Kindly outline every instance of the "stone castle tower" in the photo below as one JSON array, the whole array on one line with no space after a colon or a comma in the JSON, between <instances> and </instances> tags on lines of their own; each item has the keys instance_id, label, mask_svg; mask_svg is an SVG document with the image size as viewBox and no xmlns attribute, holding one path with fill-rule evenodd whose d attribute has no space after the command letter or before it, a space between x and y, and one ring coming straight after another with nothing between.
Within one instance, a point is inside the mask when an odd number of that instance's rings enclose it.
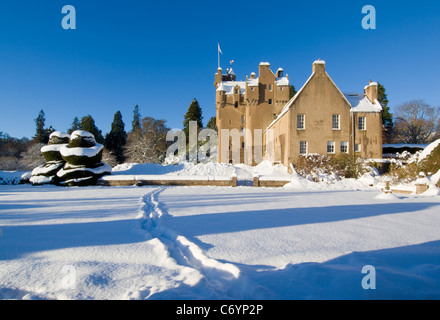
<instances>
[{"instance_id":1,"label":"stone castle tower","mask_svg":"<svg viewBox=\"0 0 440 320\"><path fill-rule=\"evenodd\" d=\"M236 81L236 77L234 72L231 68L227 70L226 74L222 74L222 69L218 68L215 78L214 84L216 88L216 122L219 134L218 139L218 146L229 146L223 149L219 147L218 159L232 159L233 152L240 153L240 162L244 162L244 151L246 144L245 130L253 133L255 129L263 130L275 119L289 99L289 83L288 76L283 74L283 69L279 68L274 74L270 68L270 64L266 62L259 63L259 73L257 78L254 72L244 81ZM228 144L222 144L221 129L237 130L238 134L239 143L233 143L232 137L228 137L230 140ZM229 155L225 155L224 152L229 152ZM249 144L254 145L251 141Z\"/></svg>"}]
</instances>

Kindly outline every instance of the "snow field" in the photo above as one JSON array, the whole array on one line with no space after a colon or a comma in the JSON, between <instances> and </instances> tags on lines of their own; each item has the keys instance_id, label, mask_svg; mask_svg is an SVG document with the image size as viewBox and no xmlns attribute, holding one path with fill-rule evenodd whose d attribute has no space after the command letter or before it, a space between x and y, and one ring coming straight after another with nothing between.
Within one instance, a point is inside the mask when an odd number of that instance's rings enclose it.
<instances>
[{"instance_id":1,"label":"snow field","mask_svg":"<svg viewBox=\"0 0 440 320\"><path fill-rule=\"evenodd\" d=\"M440 203L438 195L400 195L384 196L376 189L365 185L360 191L350 180L338 185L315 184L316 189L300 190L290 186L283 188L223 187L99 187L66 188L51 186L0 186L0 228L4 234L0 237L0 298L5 299L440 299L440 293ZM361 287L362 269L366 265L375 266L377 274L377 290L366 290ZM71 275L68 270L74 270L74 288L66 288L64 280Z\"/></svg>"}]
</instances>

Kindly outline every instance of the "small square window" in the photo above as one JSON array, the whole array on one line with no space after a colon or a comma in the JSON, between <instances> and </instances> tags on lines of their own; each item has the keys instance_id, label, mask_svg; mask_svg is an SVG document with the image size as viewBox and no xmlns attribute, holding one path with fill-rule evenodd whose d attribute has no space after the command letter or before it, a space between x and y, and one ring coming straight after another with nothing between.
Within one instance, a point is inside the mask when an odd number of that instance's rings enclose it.
<instances>
[{"instance_id":1,"label":"small square window","mask_svg":"<svg viewBox=\"0 0 440 320\"><path fill-rule=\"evenodd\" d=\"M335 142L333 141L328 141L327 144L327 153L334 154L335 152Z\"/></svg>"},{"instance_id":2,"label":"small square window","mask_svg":"<svg viewBox=\"0 0 440 320\"><path fill-rule=\"evenodd\" d=\"M341 153L348 153L348 142L346 141L341 141L340 149Z\"/></svg>"}]
</instances>

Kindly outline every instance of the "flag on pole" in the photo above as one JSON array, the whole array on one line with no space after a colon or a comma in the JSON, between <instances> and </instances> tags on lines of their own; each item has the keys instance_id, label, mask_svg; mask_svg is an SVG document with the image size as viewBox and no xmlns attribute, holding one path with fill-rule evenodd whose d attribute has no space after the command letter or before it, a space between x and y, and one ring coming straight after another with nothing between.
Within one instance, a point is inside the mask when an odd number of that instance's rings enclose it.
<instances>
[{"instance_id":1,"label":"flag on pole","mask_svg":"<svg viewBox=\"0 0 440 320\"><path fill-rule=\"evenodd\" d=\"M220 48L219 42L218 44L218 52L222 54L223 54Z\"/></svg>"}]
</instances>

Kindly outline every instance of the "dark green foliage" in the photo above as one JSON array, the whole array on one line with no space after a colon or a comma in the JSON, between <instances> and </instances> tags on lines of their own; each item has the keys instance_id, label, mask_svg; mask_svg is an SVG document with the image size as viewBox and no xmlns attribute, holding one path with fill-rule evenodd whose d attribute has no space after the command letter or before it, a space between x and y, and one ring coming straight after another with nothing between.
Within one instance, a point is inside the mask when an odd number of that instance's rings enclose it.
<instances>
[{"instance_id":1,"label":"dark green foliage","mask_svg":"<svg viewBox=\"0 0 440 320\"><path fill-rule=\"evenodd\" d=\"M388 101L386 90L382 84L378 83L378 100L382 106L383 107L382 116L382 122L384 130L384 143L388 142L390 138L394 124L393 119L393 115L390 111L390 107L388 106L389 100Z\"/></svg>"},{"instance_id":2,"label":"dark green foliage","mask_svg":"<svg viewBox=\"0 0 440 320\"><path fill-rule=\"evenodd\" d=\"M52 151L42 151L42 154L46 162L55 161L63 161L63 159L59 151L54 151L50 150Z\"/></svg>"},{"instance_id":3,"label":"dark green foliage","mask_svg":"<svg viewBox=\"0 0 440 320\"><path fill-rule=\"evenodd\" d=\"M297 92L294 86L295 85L289 85L289 98L291 99Z\"/></svg>"},{"instance_id":4,"label":"dark green foliage","mask_svg":"<svg viewBox=\"0 0 440 320\"><path fill-rule=\"evenodd\" d=\"M79 148L79 147L83 148L87 148L92 147L96 145L95 139L89 136L75 135L69 142L69 147L72 148Z\"/></svg>"},{"instance_id":5,"label":"dark green foliage","mask_svg":"<svg viewBox=\"0 0 440 320\"><path fill-rule=\"evenodd\" d=\"M69 155L64 155L62 156L64 160L68 163L72 165L77 165L92 166L96 164L101 162L102 158L103 149L101 149L97 154L91 157L87 156Z\"/></svg>"},{"instance_id":6,"label":"dark green foliage","mask_svg":"<svg viewBox=\"0 0 440 320\"><path fill-rule=\"evenodd\" d=\"M139 111L139 107L137 104L134 108L133 113L132 129L132 133L133 132L140 130L141 126L141 115Z\"/></svg>"},{"instance_id":7,"label":"dark green foliage","mask_svg":"<svg viewBox=\"0 0 440 320\"><path fill-rule=\"evenodd\" d=\"M198 129L200 130L204 127L202 122L203 118L202 114L202 110L197 100L194 98L189 107L184 117L183 125L184 127L183 131L185 132L187 138L188 136L189 138L189 125L190 121L196 121Z\"/></svg>"},{"instance_id":8,"label":"dark green foliage","mask_svg":"<svg viewBox=\"0 0 440 320\"><path fill-rule=\"evenodd\" d=\"M207 124L207 128L214 129L212 130L218 131L218 129L216 123L216 117L211 117L208 122Z\"/></svg>"},{"instance_id":9,"label":"dark green foliage","mask_svg":"<svg viewBox=\"0 0 440 320\"><path fill-rule=\"evenodd\" d=\"M67 132L70 134L75 131L81 129L81 124L78 118L79 117L75 117L72 122L71 127Z\"/></svg>"},{"instance_id":10,"label":"dark green foliage","mask_svg":"<svg viewBox=\"0 0 440 320\"><path fill-rule=\"evenodd\" d=\"M120 111L116 111L113 122L111 126L111 131L106 135L105 140L105 147L115 156L118 163L123 163L125 159L123 146L126 144L127 138L127 134L125 131L125 125L122 119L122 115Z\"/></svg>"},{"instance_id":11,"label":"dark green foliage","mask_svg":"<svg viewBox=\"0 0 440 320\"><path fill-rule=\"evenodd\" d=\"M440 170L440 145L438 145L426 158L421 161L420 166L420 171L425 172L426 174L430 174L428 173L434 174Z\"/></svg>"},{"instance_id":12,"label":"dark green foliage","mask_svg":"<svg viewBox=\"0 0 440 320\"><path fill-rule=\"evenodd\" d=\"M87 115L87 116L82 117L80 123L81 130L83 130L89 132L94 135L96 142L101 143L99 144L104 144L105 141L101 130L100 130L96 127L95 122L92 116L91 115Z\"/></svg>"},{"instance_id":13,"label":"dark green foliage","mask_svg":"<svg viewBox=\"0 0 440 320\"><path fill-rule=\"evenodd\" d=\"M49 139L50 134L55 131L51 125L49 128L45 128L45 114L43 110L40 110L40 111L36 119L34 120L36 124L36 133L33 139L35 142L40 143L47 144Z\"/></svg>"}]
</instances>

